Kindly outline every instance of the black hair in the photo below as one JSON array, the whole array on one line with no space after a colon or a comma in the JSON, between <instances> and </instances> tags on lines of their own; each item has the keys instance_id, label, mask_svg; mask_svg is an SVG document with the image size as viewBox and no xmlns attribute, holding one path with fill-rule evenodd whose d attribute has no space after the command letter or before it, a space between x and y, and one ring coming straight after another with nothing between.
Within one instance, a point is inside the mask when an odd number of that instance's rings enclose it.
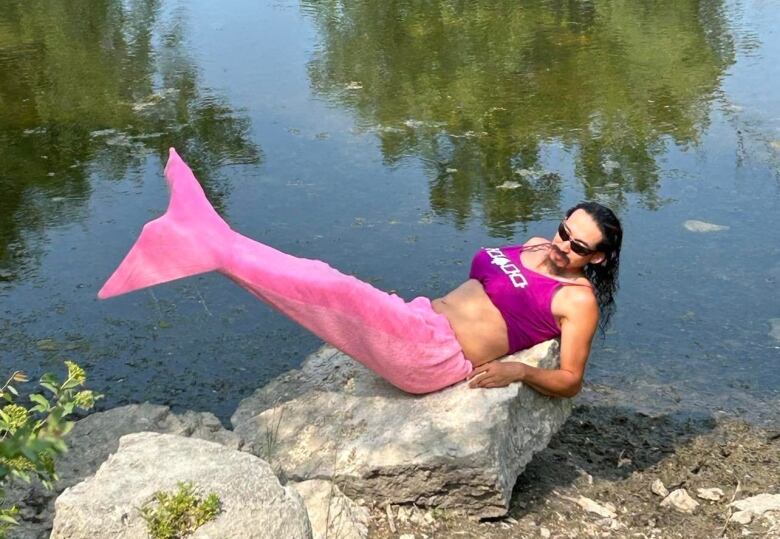
<instances>
[{"instance_id":1,"label":"black hair","mask_svg":"<svg viewBox=\"0 0 780 539\"><path fill-rule=\"evenodd\" d=\"M577 210L582 209L594 220L602 234L603 240L594 248L605 255L603 262L587 264L583 269L587 278L593 286L600 312L599 327L604 332L615 309L614 297L618 288L618 278L620 254L623 232L621 224L614 212L607 207L596 202L584 201L569 209L566 213L566 219Z\"/></svg>"}]
</instances>

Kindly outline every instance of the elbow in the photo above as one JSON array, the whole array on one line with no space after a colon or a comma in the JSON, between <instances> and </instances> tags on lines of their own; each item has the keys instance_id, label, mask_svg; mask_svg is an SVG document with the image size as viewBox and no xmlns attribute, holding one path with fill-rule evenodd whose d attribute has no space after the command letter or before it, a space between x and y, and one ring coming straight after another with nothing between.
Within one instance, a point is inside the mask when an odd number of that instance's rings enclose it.
<instances>
[{"instance_id":1,"label":"elbow","mask_svg":"<svg viewBox=\"0 0 780 539\"><path fill-rule=\"evenodd\" d=\"M560 397L571 398L577 395L581 391L583 384L581 378L573 383L568 385L561 394Z\"/></svg>"}]
</instances>

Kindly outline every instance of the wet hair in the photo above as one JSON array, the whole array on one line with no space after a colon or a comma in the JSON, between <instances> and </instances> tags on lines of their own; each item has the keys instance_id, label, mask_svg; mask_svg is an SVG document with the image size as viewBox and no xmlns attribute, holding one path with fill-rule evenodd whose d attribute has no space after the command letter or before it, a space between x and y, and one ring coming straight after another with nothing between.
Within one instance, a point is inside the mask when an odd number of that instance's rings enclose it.
<instances>
[{"instance_id":1,"label":"wet hair","mask_svg":"<svg viewBox=\"0 0 780 539\"><path fill-rule=\"evenodd\" d=\"M621 223L612 210L596 202L584 201L569 209L566 213L566 219L576 211L581 209L588 213L598 226L603 238L601 242L595 246L596 250L605 254L603 262L587 264L583 269L586 276L594 288L600 312L599 326L603 334L615 309L614 297L618 288L618 278L620 254L623 233Z\"/></svg>"}]
</instances>

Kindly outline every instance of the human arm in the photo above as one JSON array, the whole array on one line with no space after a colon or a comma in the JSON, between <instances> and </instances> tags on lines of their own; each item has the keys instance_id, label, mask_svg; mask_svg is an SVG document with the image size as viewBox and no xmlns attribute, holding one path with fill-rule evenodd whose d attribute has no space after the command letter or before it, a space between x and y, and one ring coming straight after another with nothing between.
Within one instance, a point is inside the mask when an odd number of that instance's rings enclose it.
<instances>
[{"instance_id":1,"label":"human arm","mask_svg":"<svg viewBox=\"0 0 780 539\"><path fill-rule=\"evenodd\" d=\"M506 362L494 361L477 367L470 376L470 387L502 387L517 381L523 382L543 394L556 397L572 397L580 391L586 363L590 352L591 344L598 322L598 307L592 292L588 289L576 287L566 287L556 294L553 304L553 312L559 315L561 330L560 364L558 369L543 369L517 362Z\"/></svg>"}]
</instances>

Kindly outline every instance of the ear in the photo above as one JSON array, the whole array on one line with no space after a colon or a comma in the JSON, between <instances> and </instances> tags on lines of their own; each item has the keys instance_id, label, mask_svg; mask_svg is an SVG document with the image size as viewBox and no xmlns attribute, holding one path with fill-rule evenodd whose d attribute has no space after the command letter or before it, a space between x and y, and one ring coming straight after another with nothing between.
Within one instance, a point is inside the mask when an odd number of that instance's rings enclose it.
<instances>
[{"instance_id":1,"label":"ear","mask_svg":"<svg viewBox=\"0 0 780 539\"><path fill-rule=\"evenodd\" d=\"M596 252L591 259L590 263L593 264L601 264L605 263L606 259L606 255L602 252Z\"/></svg>"}]
</instances>

